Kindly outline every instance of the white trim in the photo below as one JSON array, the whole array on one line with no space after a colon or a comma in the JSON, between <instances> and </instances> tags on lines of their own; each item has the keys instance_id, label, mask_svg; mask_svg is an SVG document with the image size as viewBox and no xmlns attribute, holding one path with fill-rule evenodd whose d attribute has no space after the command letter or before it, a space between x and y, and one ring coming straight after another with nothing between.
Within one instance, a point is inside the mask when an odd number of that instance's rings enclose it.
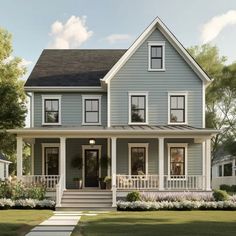
<instances>
[{"instance_id":1,"label":"white trim","mask_svg":"<svg viewBox=\"0 0 236 236\"><path fill-rule=\"evenodd\" d=\"M206 162L206 158L205 153L206 155L205 151L206 147L206 143L205 140L202 144L202 176L205 176L206 172L206 165L205 167ZM203 181L203 189L207 188L206 187L205 185L206 183L207 182Z\"/></svg>"},{"instance_id":2,"label":"white trim","mask_svg":"<svg viewBox=\"0 0 236 236\"><path fill-rule=\"evenodd\" d=\"M110 138L107 138L107 154L109 158L109 162L107 168L107 176L109 176L110 178L111 174L111 142Z\"/></svg>"},{"instance_id":3,"label":"white trim","mask_svg":"<svg viewBox=\"0 0 236 236\"><path fill-rule=\"evenodd\" d=\"M148 44L148 71L165 71L166 67L165 69L165 42L163 41L149 41ZM151 68L151 47L153 46L161 46L162 48L162 68L160 69L155 69Z\"/></svg>"},{"instance_id":4,"label":"white trim","mask_svg":"<svg viewBox=\"0 0 236 236\"><path fill-rule=\"evenodd\" d=\"M205 92L206 87L204 83L202 83L202 128L205 128L205 113L206 107L205 107L206 105L205 100L205 95L206 97Z\"/></svg>"},{"instance_id":5,"label":"white trim","mask_svg":"<svg viewBox=\"0 0 236 236\"><path fill-rule=\"evenodd\" d=\"M59 152L58 161L58 170L59 174L61 174L60 171L60 143L41 143L42 151L42 175L48 174L46 173L45 172L45 148L51 147L54 148L52 147L57 147Z\"/></svg>"},{"instance_id":6,"label":"white trim","mask_svg":"<svg viewBox=\"0 0 236 236\"><path fill-rule=\"evenodd\" d=\"M85 150L94 150L92 149L98 150L98 155L99 161L98 159L99 164L98 162L99 172L99 179L101 176L101 167L100 163L101 157L101 145L82 145L82 160L83 166L82 170L83 188L87 188L85 186ZM99 185L99 182L98 183Z\"/></svg>"},{"instance_id":7,"label":"white trim","mask_svg":"<svg viewBox=\"0 0 236 236\"><path fill-rule=\"evenodd\" d=\"M31 143L31 175L34 175L34 160L35 156L34 155L35 147L35 143Z\"/></svg>"},{"instance_id":8,"label":"white trim","mask_svg":"<svg viewBox=\"0 0 236 236\"><path fill-rule=\"evenodd\" d=\"M22 176L23 174L23 138L20 136L18 136L16 137L17 141L17 176L18 178Z\"/></svg>"},{"instance_id":9,"label":"white trim","mask_svg":"<svg viewBox=\"0 0 236 236\"><path fill-rule=\"evenodd\" d=\"M61 95L42 95L42 125L61 125L61 114L62 116L61 107ZM47 99L58 99L59 105L59 116L58 123L46 123L45 120L45 102L43 102Z\"/></svg>"},{"instance_id":10,"label":"white trim","mask_svg":"<svg viewBox=\"0 0 236 236\"><path fill-rule=\"evenodd\" d=\"M102 95L82 95L82 125L101 125L101 99ZM86 99L91 99L98 100L99 102L99 108L98 106L99 112L99 118L98 116L99 121L96 123L97 122L93 123L86 123L85 120L85 100L88 100Z\"/></svg>"},{"instance_id":11,"label":"white trim","mask_svg":"<svg viewBox=\"0 0 236 236\"><path fill-rule=\"evenodd\" d=\"M145 160L146 158L145 163L146 161L145 166L145 173L146 171L145 175L149 174L148 173L148 153L149 143L128 143L128 164L129 175L131 175L131 148L142 147L146 148L145 149Z\"/></svg>"},{"instance_id":12,"label":"white trim","mask_svg":"<svg viewBox=\"0 0 236 236\"><path fill-rule=\"evenodd\" d=\"M110 81L119 70L121 68L140 46L156 28L158 28L172 45L180 54L183 58L190 66L205 84L211 82L210 78L207 75L203 70L190 55L187 51L180 43L176 38L164 24L161 20L157 17L145 30L136 40L126 52L120 59L105 76L105 77L101 80L107 83Z\"/></svg>"},{"instance_id":13,"label":"white trim","mask_svg":"<svg viewBox=\"0 0 236 236\"><path fill-rule=\"evenodd\" d=\"M188 163L188 155L187 157L188 149L188 143L169 143L167 144L168 150L168 166L167 164L168 168L168 179L172 179L170 173L170 148L174 147L178 147L185 148L185 158L184 163L185 167L184 165L185 172L184 176L187 176L188 175L187 171L188 173L188 167L187 169ZM183 180L183 178L180 179Z\"/></svg>"},{"instance_id":14,"label":"white trim","mask_svg":"<svg viewBox=\"0 0 236 236\"><path fill-rule=\"evenodd\" d=\"M134 92L128 92L128 98L129 96L128 101L129 102L128 109L129 109L128 111L129 117L128 124L131 125L148 125L148 92L140 92L136 91ZM145 108L146 112L145 116L146 120L145 122L132 122L131 119L131 96L145 96Z\"/></svg>"},{"instance_id":15,"label":"white trim","mask_svg":"<svg viewBox=\"0 0 236 236\"><path fill-rule=\"evenodd\" d=\"M31 109L30 113L31 115L31 122L30 126L33 127L34 127L34 92L32 92L31 97Z\"/></svg>"},{"instance_id":16,"label":"white trim","mask_svg":"<svg viewBox=\"0 0 236 236\"><path fill-rule=\"evenodd\" d=\"M188 92L184 91L186 92L168 92L168 125L187 125L188 123ZM171 122L170 119L170 97L172 96L183 96L185 97L184 101L185 99L185 105L184 103L185 109L185 122Z\"/></svg>"},{"instance_id":17,"label":"white trim","mask_svg":"<svg viewBox=\"0 0 236 236\"><path fill-rule=\"evenodd\" d=\"M10 161L0 159L0 162L7 164L13 163Z\"/></svg>"},{"instance_id":18,"label":"white trim","mask_svg":"<svg viewBox=\"0 0 236 236\"><path fill-rule=\"evenodd\" d=\"M25 91L32 92L59 92L57 91L64 92L102 92L106 91L103 87L99 86L25 86L24 89Z\"/></svg>"},{"instance_id":19,"label":"white trim","mask_svg":"<svg viewBox=\"0 0 236 236\"><path fill-rule=\"evenodd\" d=\"M111 99L110 92L110 82L108 82L107 87L107 127L110 127L111 125L111 121L110 118L111 120L110 113L110 97Z\"/></svg>"}]
</instances>

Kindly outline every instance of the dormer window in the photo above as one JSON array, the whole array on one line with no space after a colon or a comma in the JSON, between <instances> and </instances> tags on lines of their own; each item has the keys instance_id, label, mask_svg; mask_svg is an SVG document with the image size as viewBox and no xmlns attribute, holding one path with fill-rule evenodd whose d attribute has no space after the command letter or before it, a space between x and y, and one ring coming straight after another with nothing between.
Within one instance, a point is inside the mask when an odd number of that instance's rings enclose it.
<instances>
[{"instance_id":1,"label":"dormer window","mask_svg":"<svg viewBox=\"0 0 236 236\"><path fill-rule=\"evenodd\" d=\"M43 94L42 99L42 124L45 125L60 125L61 123L61 96L55 95L48 95L44 96Z\"/></svg>"},{"instance_id":2,"label":"dormer window","mask_svg":"<svg viewBox=\"0 0 236 236\"><path fill-rule=\"evenodd\" d=\"M165 43L163 42L150 42L148 43L149 53L149 61L148 70L151 71L164 71L165 69Z\"/></svg>"}]
</instances>

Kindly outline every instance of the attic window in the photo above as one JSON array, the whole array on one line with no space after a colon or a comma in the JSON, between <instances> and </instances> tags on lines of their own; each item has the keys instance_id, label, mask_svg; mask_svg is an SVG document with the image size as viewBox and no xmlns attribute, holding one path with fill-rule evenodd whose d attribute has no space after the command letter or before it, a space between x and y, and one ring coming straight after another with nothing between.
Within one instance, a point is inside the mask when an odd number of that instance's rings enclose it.
<instances>
[{"instance_id":1,"label":"attic window","mask_svg":"<svg viewBox=\"0 0 236 236\"><path fill-rule=\"evenodd\" d=\"M148 70L151 71L161 71L165 70L165 43L163 42L150 42L148 43L149 53L149 61Z\"/></svg>"}]
</instances>

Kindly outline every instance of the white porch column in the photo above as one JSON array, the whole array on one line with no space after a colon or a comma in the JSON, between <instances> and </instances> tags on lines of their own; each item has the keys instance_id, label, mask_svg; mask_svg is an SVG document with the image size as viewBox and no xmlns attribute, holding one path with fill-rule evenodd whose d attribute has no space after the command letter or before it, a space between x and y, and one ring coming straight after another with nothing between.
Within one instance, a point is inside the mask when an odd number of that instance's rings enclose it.
<instances>
[{"instance_id":1,"label":"white porch column","mask_svg":"<svg viewBox=\"0 0 236 236\"><path fill-rule=\"evenodd\" d=\"M17 140L17 177L20 178L22 176L23 172L23 156L22 158L23 154L23 141L22 137L17 136L16 138Z\"/></svg>"},{"instance_id":2,"label":"white porch column","mask_svg":"<svg viewBox=\"0 0 236 236\"><path fill-rule=\"evenodd\" d=\"M110 145L110 138L107 138L107 154L109 158L109 162L107 168L107 174L108 176L112 176L111 173L111 161L110 157L111 159Z\"/></svg>"},{"instance_id":3,"label":"white porch column","mask_svg":"<svg viewBox=\"0 0 236 236\"><path fill-rule=\"evenodd\" d=\"M5 179L6 177L8 180L9 174L9 163L5 163L6 173Z\"/></svg>"},{"instance_id":4,"label":"white porch column","mask_svg":"<svg viewBox=\"0 0 236 236\"><path fill-rule=\"evenodd\" d=\"M66 186L66 138L64 137L60 137L60 173L62 180L62 189L65 190Z\"/></svg>"},{"instance_id":5,"label":"white porch column","mask_svg":"<svg viewBox=\"0 0 236 236\"><path fill-rule=\"evenodd\" d=\"M205 147L205 176L206 183L205 186L206 190L210 191L211 189L211 140L210 138L206 140Z\"/></svg>"},{"instance_id":6,"label":"white porch column","mask_svg":"<svg viewBox=\"0 0 236 236\"><path fill-rule=\"evenodd\" d=\"M158 158L159 156L159 190L164 190L164 139L163 137L159 137L159 143L158 147L159 153Z\"/></svg>"},{"instance_id":7,"label":"white porch column","mask_svg":"<svg viewBox=\"0 0 236 236\"><path fill-rule=\"evenodd\" d=\"M111 140L111 163L112 179L112 207L116 207L116 153L117 155L116 144L117 139L116 137L112 137Z\"/></svg>"}]
</instances>

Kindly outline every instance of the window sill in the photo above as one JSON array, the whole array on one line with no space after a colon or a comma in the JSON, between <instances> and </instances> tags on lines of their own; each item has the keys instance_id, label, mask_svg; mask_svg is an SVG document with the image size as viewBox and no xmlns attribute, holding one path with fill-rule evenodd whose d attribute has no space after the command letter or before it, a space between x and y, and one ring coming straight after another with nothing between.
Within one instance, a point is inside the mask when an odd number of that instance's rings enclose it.
<instances>
[{"instance_id":1,"label":"window sill","mask_svg":"<svg viewBox=\"0 0 236 236\"><path fill-rule=\"evenodd\" d=\"M148 71L152 72L156 72L161 71L163 72L167 70L165 68L161 69L153 69L149 68Z\"/></svg>"},{"instance_id":2,"label":"window sill","mask_svg":"<svg viewBox=\"0 0 236 236\"><path fill-rule=\"evenodd\" d=\"M145 123L135 122L136 123L129 122L128 125L148 125L148 123L146 121Z\"/></svg>"},{"instance_id":3,"label":"window sill","mask_svg":"<svg viewBox=\"0 0 236 236\"><path fill-rule=\"evenodd\" d=\"M57 126L61 126L61 123L42 123L42 126L53 126L53 125Z\"/></svg>"},{"instance_id":4,"label":"window sill","mask_svg":"<svg viewBox=\"0 0 236 236\"><path fill-rule=\"evenodd\" d=\"M101 126L103 124L99 123L82 123L82 126Z\"/></svg>"}]
</instances>

